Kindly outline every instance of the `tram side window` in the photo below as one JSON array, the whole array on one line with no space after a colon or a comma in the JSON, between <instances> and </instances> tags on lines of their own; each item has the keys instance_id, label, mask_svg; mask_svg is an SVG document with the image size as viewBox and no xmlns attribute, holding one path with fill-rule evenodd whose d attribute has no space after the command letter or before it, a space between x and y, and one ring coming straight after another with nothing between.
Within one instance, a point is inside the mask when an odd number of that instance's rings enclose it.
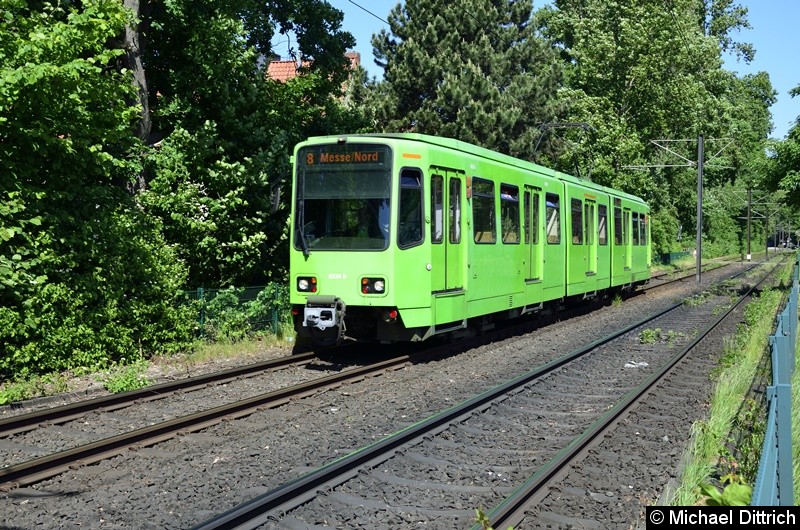
<instances>
[{"instance_id":1,"label":"tram side window","mask_svg":"<svg viewBox=\"0 0 800 530\"><path fill-rule=\"evenodd\" d=\"M578 199L571 199L572 239L572 244L583 244L583 221L582 202Z\"/></svg>"},{"instance_id":2,"label":"tram side window","mask_svg":"<svg viewBox=\"0 0 800 530\"><path fill-rule=\"evenodd\" d=\"M622 210L618 207L614 207L614 241L615 245L623 245L623 229Z\"/></svg>"},{"instance_id":3,"label":"tram side window","mask_svg":"<svg viewBox=\"0 0 800 530\"><path fill-rule=\"evenodd\" d=\"M594 218L594 203L586 202L584 205L584 226L585 240L587 245L594 245L594 234L592 230Z\"/></svg>"},{"instance_id":4,"label":"tram side window","mask_svg":"<svg viewBox=\"0 0 800 530\"><path fill-rule=\"evenodd\" d=\"M637 247L640 243L639 212L632 212L632 232L633 240L632 244Z\"/></svg>"},{"instance_id":5,"label":"tram side window","mask_svg":"<svg viewBox=\"0 0 800 530\"><path fill-rule=\"evenodd\" d=\"M423 239L423 203L422 172L417 169L404 169L401 173L400 185L399 208L398 246L405 248L421 243Z\"/></svg>"},{"instance_id":6,"label":"tram side window","mask_svg":"<svg viewBox=\"0 0 800 530\"><path fill-rule=\"evenodd\" d=\"M460 243L461 239L460 226L461 228L461 180L454 178L450 178L449 213L449 242L455 244Z\"/></svg>"},{"instance_id":7,"label":"tram side window","mask_svg":"<svg viewBox=\"0 0 800 530\"><path fill-rule=\"evenodd\" d=\"M531 194L531 191L525 191L524 196L524 202L523 206L524 210L524 216L523 214L524 223L523 227L524 231L524 244L538 244L538 229L539 195L538 193Z\"/></svg>"},{"instance_id":8,"label":"tram side window","mask_svg":"<svg viewBox=\"0 0 800 530\"><path fill-rule=\"evenodd\" d=\"M502 239L503 243L520 243L520 223L519 200L519 188L516 186L501 184L500 189Z\"/></svg>"},{"instance_id":9,"label":"tram side window","mask_svg":"<svg viewBox=\"0 0 800 530\"><path fill-rule=\"evenodd\" d=\"M494 183L491 181L474 178L472 185L473 190L472 194L473 198L472 203L473 212L474 240L477 243L496 243L496 231L495 208Z\"/></svg>"},{"instance_id":10,"label":"tram side window","mask_svg":"<svg viewBox=\"0 0 800 530\"><path fill-rule=\"evenodd\" d=\"M648 230L648 217L644 214L640 214L640 239L641 245L647 246L648 242L648 238L647 236Z\"/></svg>"},{"instance_id":11,"label":"tram side window","mask_svg":"<svg viewBox=\"0 0 800 530\"><path fill-rule=\"evenodd\" d=\"M547 243L552 244L560 244L560 223L559 218L560 202L560 198L557 194L547 193L546 196L546 225Z\"/></svg>"},{"instance_id":12,"label":"tram side window","mask_svg":"<svg viewBox=\"0 0 800 530\"><path fill-rule=\"evenodd\" d=\"M443 221L444 210L443 197L443 177L439 175L432 175L431 178L431 232L431 242L435 244L439 244L443 242L443 230L444 226Z\"/></svg>"},{"instance_id":13,"label":"tram side window","mask_svg":"<svg viewBox=\"0 0 800 530\"><path fill-rule=\"evenodd\" d=\"M608 241L607 232L607 205L598 205L598 241L599 245L607 245Z\"/></svg>"}]
</instances>

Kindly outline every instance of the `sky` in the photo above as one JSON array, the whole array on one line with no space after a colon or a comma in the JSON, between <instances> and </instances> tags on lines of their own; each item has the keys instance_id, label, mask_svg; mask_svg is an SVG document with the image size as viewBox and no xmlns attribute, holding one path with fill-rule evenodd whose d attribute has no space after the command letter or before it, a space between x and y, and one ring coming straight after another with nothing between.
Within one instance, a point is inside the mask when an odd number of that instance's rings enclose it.
<instances>
[{"instance_id":1,"label":"sky","mask_svg":"<svg viewBox=\"0 0 800 530\"><path fill-rule=\"evenodd\" d=\"M748 19L752 28L742 30L733 36L734 40L753 44L756 51L754 61L749 65L729 57L725 58L725 68L740 75L766 71L777 94L777 102L771 108L774 127L772 138L783 139L794 122L800 115L800 96L793 98L787 92L800 84L800 0L737 0L739 4L748 8ZM326 0L334 7L344 13L343 29L350 32L356 39L355 51L360 52L362 64L371 77L382 78L383 70L374 64L371 42L371 36L383 29L390 30L386 21L389 12L399 0ZM542 0L534 0L534 5L537 9L546 3Z\"/></svg>"}]
</instances>

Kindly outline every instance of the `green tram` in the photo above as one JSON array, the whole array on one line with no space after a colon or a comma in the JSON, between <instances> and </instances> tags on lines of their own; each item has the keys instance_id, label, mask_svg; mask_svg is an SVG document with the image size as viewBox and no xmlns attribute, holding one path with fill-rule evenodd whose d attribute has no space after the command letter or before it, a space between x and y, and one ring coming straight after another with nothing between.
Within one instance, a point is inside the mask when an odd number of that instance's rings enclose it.
<instances>
[{"instance_id":1,"label":"green tram","mask_svg":"<svg viewBox=\"0 0 800 530\"><path fill-rule=\"evenodd\" d=\"M326 345L349 339L387 342L424 340L445 333L459 335L487 329L495 322L569 302L604 295L646 282L650 276L651 256L649 206L637 197L457 140L418 134L377 134L315 137L297 145L293 158L294 178L291 219L290 300L298 342Z\"/></svg>"}]
</instances>

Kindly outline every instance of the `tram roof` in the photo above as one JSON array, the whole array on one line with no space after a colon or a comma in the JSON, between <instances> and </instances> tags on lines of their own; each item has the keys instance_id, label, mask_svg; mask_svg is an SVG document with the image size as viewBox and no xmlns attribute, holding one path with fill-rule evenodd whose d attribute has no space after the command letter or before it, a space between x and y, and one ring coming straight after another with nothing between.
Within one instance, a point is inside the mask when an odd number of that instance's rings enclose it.
<instances>
[{"instance_id":1,"label":"tram roof","mask_svg":"<svg viewBox=\"0 0 800 530\"><path fill-rule=\"evenodd\" d=\"M307 138L309 142L318 143L322 141L340 141L344 139L349 140L361 138L418 142L459 151L471 155L491 160L549 176L564 181L595 189L599 191L610 192L618 196L639 202L644 202L640 197L612 188L602 185L528 161L517 158L466 142L455 139L418 133L363 133L361 134L352 134L321 136Z\"/></svg>"}]
</instances>

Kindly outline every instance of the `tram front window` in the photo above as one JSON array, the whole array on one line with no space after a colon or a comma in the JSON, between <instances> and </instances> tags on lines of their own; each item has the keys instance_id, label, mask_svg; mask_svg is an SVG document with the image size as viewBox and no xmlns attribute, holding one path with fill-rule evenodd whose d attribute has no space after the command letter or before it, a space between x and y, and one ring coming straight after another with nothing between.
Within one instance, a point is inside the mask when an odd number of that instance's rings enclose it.
<instances>
[{"instance_id":1,"label":"tram front window","mask_svg":"<svg viewBox=\"0 0 800 530\"><path fill-rule=\"evenodd\" d=\"M331 145L307 147L300 151L296 185L294 247L306 251L333 250L383 250L388 247L390 228L391 159L388 147L365 144Z\"/></svg>"}]
</instances>

